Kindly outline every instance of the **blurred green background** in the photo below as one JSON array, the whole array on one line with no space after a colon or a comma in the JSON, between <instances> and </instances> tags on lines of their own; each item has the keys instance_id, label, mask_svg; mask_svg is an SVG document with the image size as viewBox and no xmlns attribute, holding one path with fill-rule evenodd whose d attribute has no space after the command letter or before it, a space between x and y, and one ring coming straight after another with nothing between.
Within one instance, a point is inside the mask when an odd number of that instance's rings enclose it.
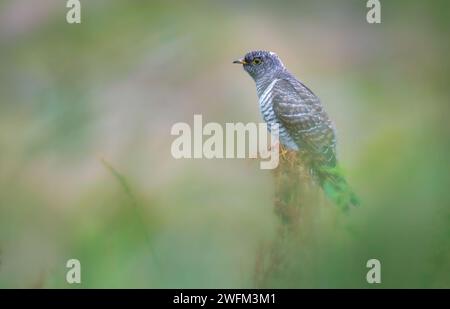
<instances>
[{"instance_id":1,"label":"blurred green background","mask_svg":"<svg viewBox=\"0 0 450 309\"><path fill-rule=\"evenodd\" d=\"M0 6L0 287L88 288L125 287L174 288L328 287L450 288L450 96L449 92L450 72L450 5L448 1L382 1L382 24L372 26L366 22L366 0L293 1L145 1L94 0L82 1L82 24L67 25L65 0L4 0ZM363 201L363 206L344 215L328 202L307 207L298 240L285 247L285 267L258 285L255 264L263 248L275 240L279 222L273 211L273 174L260 168L257 160L174 160L170 153L172 124L182 121L192 123L194 113L203 115L204 122L261 122L253 80L231 61L254 49L268 49L277 52L289 69L319 96L338 129L338 154L349 180ZM382 284L370 286L366 281L366 262L373 257L382 261ZM79 258L82 270L82 285L70 285L65 281L67 259Z\"/></svg>"}]
</instances>

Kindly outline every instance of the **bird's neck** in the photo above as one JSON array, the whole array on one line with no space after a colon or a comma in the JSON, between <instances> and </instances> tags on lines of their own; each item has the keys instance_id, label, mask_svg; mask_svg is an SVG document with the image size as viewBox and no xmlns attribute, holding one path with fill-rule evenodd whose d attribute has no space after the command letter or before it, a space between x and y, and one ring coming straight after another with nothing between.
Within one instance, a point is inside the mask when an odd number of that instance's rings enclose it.
<instances>
[{"instance_id":1,"label":"bird's neck","mask_svg":"<svg viewBox=\"0 0 450 309\"><path fill-rule=\"evenodd\" d=\"M272 77L268 77L266 78L261 78L256 81L255 80L256 84L257 94L259 98L264 92L273 80L273 78Z\"/></svg>"},{"instance_id":2,"label":"bird's neck","mask_svg":"<svg viewBox=\"0 0 450 309\"><path fill-rule=\"evenodd\" d=\"M278 78L278 77L280 74L280 72L274 72L276 73L272 74L261 77L256 80L255 80L257 92L258 97L260 97L271 83L274 79Z\"/></svg>"}]
</instances>

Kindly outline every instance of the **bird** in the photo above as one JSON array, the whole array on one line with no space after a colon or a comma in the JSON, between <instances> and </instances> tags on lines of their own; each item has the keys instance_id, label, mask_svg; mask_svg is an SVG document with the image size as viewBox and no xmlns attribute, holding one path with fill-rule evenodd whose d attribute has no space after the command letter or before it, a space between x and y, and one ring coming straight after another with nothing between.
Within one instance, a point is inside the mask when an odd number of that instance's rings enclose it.
<instances>
[{"instance_id":1,"label":"bird","mask_svg":"<svg viewBox=\"0 0 450 309\"><path fill-rule=\"evenodd\" d=\"M288 71L278 55L272 51L258 50L246 53L244 57L234 61L235 64L242 64L243 68L253 79L256 85L256 90L258 98L260 111L264 120L268 124L269 132L272 125L278 125L279 131L279 140L282 145L290 150L304 155L308 170L324 191L327 197L346 210L351 206L358 206L360 201L347 182L337 162L336 149L336 134L334 126L321 103L320 99L304 84Z\"/></svg>"}]
</instances>

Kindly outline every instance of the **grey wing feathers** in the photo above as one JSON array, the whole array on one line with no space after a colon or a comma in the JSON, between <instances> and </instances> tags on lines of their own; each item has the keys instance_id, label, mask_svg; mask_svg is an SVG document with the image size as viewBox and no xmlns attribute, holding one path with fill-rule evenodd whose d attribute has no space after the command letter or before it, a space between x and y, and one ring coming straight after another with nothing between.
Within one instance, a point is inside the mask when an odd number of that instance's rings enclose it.
<instances>
[{"instance_id":1,"label":"grey wing feathers","mask_svg":"<svg viewBox=\"0 0 450 309\"><path fill-rule=\"evenodd\" d=\"M335 135L333 127L318 98L305 86L296 80L285 79L281 79L273 86L272 98L273 108L276 115L281 124L287 129L290 135L300 148L309 152L315 162L332 166L336 165L335 144Z\"/></svg>"}]
</instances>

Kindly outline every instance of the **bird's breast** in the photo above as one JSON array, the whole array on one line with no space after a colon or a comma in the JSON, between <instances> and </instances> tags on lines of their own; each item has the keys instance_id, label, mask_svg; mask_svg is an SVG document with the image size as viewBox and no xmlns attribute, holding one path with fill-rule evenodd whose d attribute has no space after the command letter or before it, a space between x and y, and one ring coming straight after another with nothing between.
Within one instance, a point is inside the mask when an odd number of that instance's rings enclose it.
<instances>
[{"instance_id":1,"label":"bird's breast","mask_svg":"<svg viewBox=\"0 0 450 309\"><path fill-rule=\"evenodd\" d=\"M281 143L287 147L294 150L298 150L299 148L286 129L279 121L275 113L273 108L272 95L272 90L275 84L279 80L273 80L267 87L264 91L259 97L259 104L261 113L264 120L267 123L269 131L271 131L271 126L278 125L279 131L279 138Z\"/></svg>"}]
</instances>

